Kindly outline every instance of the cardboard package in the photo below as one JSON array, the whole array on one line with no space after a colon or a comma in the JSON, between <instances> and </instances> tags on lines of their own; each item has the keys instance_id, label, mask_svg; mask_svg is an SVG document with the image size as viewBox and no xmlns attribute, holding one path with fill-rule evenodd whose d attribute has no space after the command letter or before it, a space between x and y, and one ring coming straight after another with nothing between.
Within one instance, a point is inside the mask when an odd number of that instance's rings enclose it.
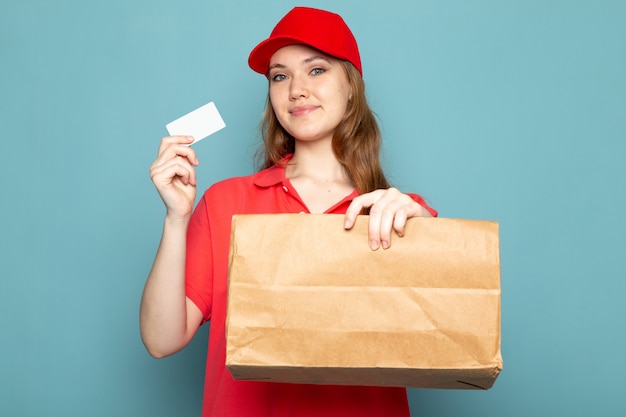
<instances>
[{"instance_id":1,"label":"cardboard package","mask_svg":"<svg viewBox=\"0 0 626 417\"><path fill-rule=\"evenodd\" d=\"M391 249L372 251L367 244L368 216L359 216L352 231L343 230L344 215L272 214L270 215L234 215L231 236L226 365L235 379L282 382L471 389L490 389L502 368L500 345L500 277L498 224L494 222L437 218L413 218L407 221L405 237L393 236Z\"/></svg>"}]
</instances>

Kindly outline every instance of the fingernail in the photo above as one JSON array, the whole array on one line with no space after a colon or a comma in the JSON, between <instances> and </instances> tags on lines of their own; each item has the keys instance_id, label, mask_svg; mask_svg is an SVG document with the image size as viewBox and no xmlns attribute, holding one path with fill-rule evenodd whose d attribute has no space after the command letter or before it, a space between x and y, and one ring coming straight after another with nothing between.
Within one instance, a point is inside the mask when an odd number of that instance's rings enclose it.
<instances>
[{"instance_id":1,"label":"fingernail","mask_svg":"<svg viewBox=\"0 0 626 417\"><path fill-rule=\"evenodd\" d=\"M381 243L381 244L383 248L384 249L388 249L390 245L388 241L383 240Z\"/></svg>"},{"instance_id":2,"label":"fingernail","mask_svg":"<svg viewBox=\"0 0 626 417\"><path fill-rule=\"evenodd\" d=\"M371 249L373 250L377 250L379 246L378 241L374 240L371 240L370 245Z\"/></svg>"}]
</instances>

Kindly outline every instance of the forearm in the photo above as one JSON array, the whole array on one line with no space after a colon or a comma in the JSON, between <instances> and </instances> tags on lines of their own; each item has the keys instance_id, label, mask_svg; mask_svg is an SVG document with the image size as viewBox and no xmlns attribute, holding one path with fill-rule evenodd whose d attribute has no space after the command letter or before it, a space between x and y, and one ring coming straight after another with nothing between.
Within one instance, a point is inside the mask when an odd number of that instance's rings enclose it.
<instances>
[{"instance_id":1,"label":"forearm","mask_svg":"<svg viewBox=\"0 0 626 417\"><path fill-rule=\"evenodd\" d=\"M196 329L188 327L187 312L187 301L185 291L185 269L186 235L189 219L174 219L166 217L164 224L163 233L153 266L146 283L142 297L140 311L140 327L142 339L149 353L155 357L162 357L167 356L180 350L191 340Z\"/></svg>"}]
</instances>

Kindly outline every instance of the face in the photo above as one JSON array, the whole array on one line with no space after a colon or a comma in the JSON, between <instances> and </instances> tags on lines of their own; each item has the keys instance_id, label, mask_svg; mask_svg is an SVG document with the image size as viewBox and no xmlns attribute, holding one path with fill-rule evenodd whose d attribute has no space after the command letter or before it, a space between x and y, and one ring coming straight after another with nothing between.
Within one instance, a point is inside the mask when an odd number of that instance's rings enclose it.
<instances>
[{"instance_id":1,"label":"face","mask_svg":"<svg viewBox=\"0 0 626 417\"><path fill-rule=\"evenodd\" d=\"M271 58L269 68L269 94L271 103L278 120L286 131L299 141L331 140L333 133L345 114L351 93L347 77L340 61L313 48L302 45L291 45L279 49Z\"/></svg>"}]
</instances>

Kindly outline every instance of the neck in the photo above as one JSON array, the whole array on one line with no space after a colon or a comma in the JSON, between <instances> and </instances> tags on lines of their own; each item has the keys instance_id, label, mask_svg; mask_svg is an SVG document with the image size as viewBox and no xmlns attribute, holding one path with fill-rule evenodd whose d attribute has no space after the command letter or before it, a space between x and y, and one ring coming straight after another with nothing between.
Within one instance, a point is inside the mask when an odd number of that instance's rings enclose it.
<instances>
[{"instance_id":1,"label":"neck","mask_svg":"<svg viewBox=\"0 0 626 417\"><path fill-rule=\"evenodd\" d=\"M297 143L295 151L293 156L289 163L287 171L287 177L291 178L298 177L307 177L327 181L351 182L348 177L344 167L339 162L335 156L330 146L315 146L320 144L306 143Z\"/></svg>"}]
</instances>

